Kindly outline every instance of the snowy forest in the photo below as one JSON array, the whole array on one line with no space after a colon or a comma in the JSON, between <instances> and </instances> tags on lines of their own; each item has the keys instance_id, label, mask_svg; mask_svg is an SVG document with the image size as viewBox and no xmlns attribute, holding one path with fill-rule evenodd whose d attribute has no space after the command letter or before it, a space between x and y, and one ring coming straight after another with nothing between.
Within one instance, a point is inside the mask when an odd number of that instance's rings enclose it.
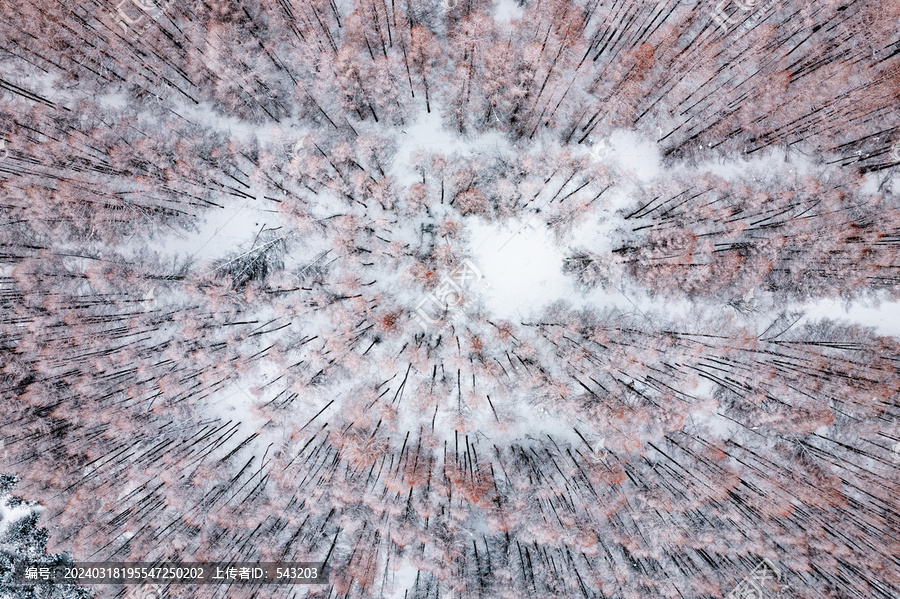
<instances>
[{"instance_id":1,"label":"snowy forest","mask_svg":"<svg viewBox=\"0 0 900 599\"><path fill-rule=\"evenodd\" d=\"M855 0L0 0L0 590L0 598L207 599L699 599L752 597L898 599L900 587L900 1ZM18 586L9 583L10 564L23 561L326 562L328 585L165 585L151 594L138 585Z\"/></svg>"}]
</instances>

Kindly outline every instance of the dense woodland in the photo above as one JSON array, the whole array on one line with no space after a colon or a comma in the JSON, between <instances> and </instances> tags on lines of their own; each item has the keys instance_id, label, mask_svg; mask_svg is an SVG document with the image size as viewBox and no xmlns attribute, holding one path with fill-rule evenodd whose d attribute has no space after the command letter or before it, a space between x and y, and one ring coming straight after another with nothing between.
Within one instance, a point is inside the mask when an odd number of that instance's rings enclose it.
<instances>
[{"instance_id":1,"label":"dense woodland","mask_svg":"<svg viewBox=\"0 0 900 599\"><path fill-rule=\"evenodd\" d=\"M698 295L732 297L760 289L797 300L824 297L854 298L880 292L880 296L897 300L900 284L900 208L895 195L862 195L852 191L854 186L842 176L800 176L780 172L766 179L726 181L711 174L700 179L672 177L647 190L639 202L623 211L619 245L608 252L594 252L586 248L574 251L567 267L589 286L628 275L648 290L663 295L692 297Z\"/></svg>"},{"instance_id":2,"label":"dense woodland","mask_svg":"<svg viewBox=\"0 0 900 599\"><path fill-rule=\"evenodd\" d=\"M896 177L900 136L900 2L786 0L774 3L525 0L507 23L488 0L380 0L2 1L0 15L0 472L18 476L17 495L41 502L50 551L85 561L217 560L328 561L331 584L305 587L169 586L167 598L436 598L578 598L723 598L765 558L781 570L784 596L892 599L900 594L900 498L900 341L865 327L826 320L801 322L792 306L808 299L898 300L900 211ZM621 286L659 300L653 312L554 303L531 320L510 321L475 306L440 334L424 330L409 317L417 303L468 257L473 217L496 223L534 218L569 252L562 268L587 289ZM208 259L169 252L172 236L195 240L204 220L244 205L272 214L272 227L248 221L249 242ZM614 129L626 129L659 143L666 169L651 181L636 181L615 164L593 161L587 150ZM508 146L460 153L416 150L404 164L398 151L408 127L432 112L462 141L499 134ZM751 159L775 150L806 156L814 166L726 177L702 170L703 161ZM589 217L615 222L611 238L568 248L568 236ZM126 588L97 585L92 596L122 598ZM670 298L694 302L687 316L666 310ZM765 312L747 310L750 292L769 298ZM623 208L611 201L626 185L631 195ZM719 4L730 17L724 26L711 16Z\"/></svg>"}]
</instances>

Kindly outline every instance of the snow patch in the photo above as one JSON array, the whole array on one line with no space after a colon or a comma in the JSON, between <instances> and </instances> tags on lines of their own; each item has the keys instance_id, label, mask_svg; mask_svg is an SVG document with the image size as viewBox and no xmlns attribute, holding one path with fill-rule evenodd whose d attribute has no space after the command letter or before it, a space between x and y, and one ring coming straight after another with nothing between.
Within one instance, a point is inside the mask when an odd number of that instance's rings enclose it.
<instances>
[{"instance_id":1,"label":"snow patch","mask_svg":"<svg viewBox=\"0 0 900 599\"><path fill-rule=\"evenodd\" d=\"M498 0L494 9L493 18L498 22L509 22L515 19L521 18L524 13L524 8L515 0Z\"/></svg>"},{"instance_id":2,"label":"snow patch","mask_svg":"<svg viewBox=\"0 0 900 599\"><path fill-rule=\"evenodd\" d=\"M483 295L483 302L488 312L501 318L518 321L552 303L577 293L571 280L562 271L564 255L563 249L557 245L551 233L536 219L529 221L514 220L499 225L486 223L478 219L472 218L467 221L466 226L475 241L473 262L482 272L490 286Z\"/></svg>"},{"instance_id":3,"label":"snow patch","mask_svg":"<svg viewBox=\"0 0 900 599\"><path fill-rule=\"evenodd\" d=\"M420 571L415 565L402 565L391 577L393 588L393 592L389 594L385 595L385 599L402 599L406 597L409 589L413 588Z\"/></svg>"},{"instance_id":4,"label":"snow patch","mask_svg":"<svg viewBox=\"0 0 900 599\"><path fill-rule=\"evenodd\" d=\"M834 299L824 299L804 304L800 309L806 313L798 324L825 318L851 323L874 328L880 335L900 337L900 301L884 302L877 306L864 305L858 302L847 303Z\"/></svg>"},{"instance_id":5,"label":"snow patch","mask_svg":"<svg viewBox=\"0 0 900 599\"><path fill-rule=\"evenodd\" d=\"M529 221L509 221L502 224L488 223L471 216L465 223L472 236L473 263L481 270L486 282L491 284L482 296L482 304L487 312L495 317L518 322L532 318L553 303L564 299L572 308L602 310L608 307L615 307L625 312L638 313L645 317L659 316L659 301L640 289L627 288L620 282L612 281L610 285L586 290L579 286L574 278L563 272L565 255L569 248L590 244L568 243L564 245L557 242L550 231L536 219ZM602 215L596 220L588 221L569 236L569 240L585 239L609 230L610 224ZM696 305L687 299L668 299L665 306L665 313L669 318L676 317L685 318Z\"/></svg>"},{"instance_id":6,"label":"snow patch","mask_svg":"<svg viewBox=\"0 0 900 599\"><path fill-rule=\"evenodd\" d=\"M430 113L423 110L401 130L397 149L393 158L394 167L392 173L402 185L409 185L420 181L421 176L415 173L410 167L412 154L417 151L437 153L447 156L455 154L462 156L473 156L492 150L509 153L510 149L509 143L502 133L494 131L466 137L462 137L456 132L443 127L441 107L432 102L432 109Z\"/></svg>"},{"instance_id":7,"label":"snow patch","mask_svg":"<svg viewBox=\"0 0 900 599\"><path fill-rule=\"evenodd\" d=\"M259 431L268 421L253 414L249 407L257 402L243 386L233 382L215 396L211 401L218 416L224 421L231 420L241 422L240 433L244 437Z\"/></svg>"},{"instance_id":8,"label":"snow patch","mask_svg":"<svg viewBox=\"0 0 900 599\"><path fill-rule=\"evenodd\" d=\"M659 145L633 131L619 129L612 132L604 143L609 159L620 166L628 178L632 180L649 181L663 173Z\"/></svg>"},{"instance_id":9,"label":"snow patch","mask_svg":"<svg viewBox=\"0 0 900 599\"><path fill-rule=\"evenodd\" d=\"M209 208L204 219L199 225L199 230L188 235L180 233L164 237L149 245L156 251L164 255L174 256L183 255L198 261L222 258L230 251L250 245L264 225L268 230L282 225L280 215L263 205L266 200L248 199L243 202L231 204L223 208Z\"/></svg>"}]
</instances>

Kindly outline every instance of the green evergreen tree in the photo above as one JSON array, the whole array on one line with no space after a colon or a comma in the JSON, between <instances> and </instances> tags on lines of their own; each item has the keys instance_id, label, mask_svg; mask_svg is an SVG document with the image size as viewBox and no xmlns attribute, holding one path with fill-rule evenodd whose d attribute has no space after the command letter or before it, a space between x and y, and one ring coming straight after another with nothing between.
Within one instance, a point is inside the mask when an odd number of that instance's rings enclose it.
<instances>
[{"instance_id":1,"label":"green evergreen tree","mask_svg":"<svg viewBox=\"0 0 900 599\"><path fill-rule=\"evenodd\" d=\"M30 502L11 495L11 491L18 481L17 477L5 474L0 476L0 504L3 508L0 512L5 516L0 522L0 599L88 599L91 595L89 590L72 584L43 583L32 585L13 585L15 571L27 565L52 567L71 562L71 557L67 553L51 554L46 553L46 544L49 536L48 529L36 526L40 515L34 509L26 516L9 521L6 518L12 510L35 506L37 502Z\"/></svg>"}]
</instances>

